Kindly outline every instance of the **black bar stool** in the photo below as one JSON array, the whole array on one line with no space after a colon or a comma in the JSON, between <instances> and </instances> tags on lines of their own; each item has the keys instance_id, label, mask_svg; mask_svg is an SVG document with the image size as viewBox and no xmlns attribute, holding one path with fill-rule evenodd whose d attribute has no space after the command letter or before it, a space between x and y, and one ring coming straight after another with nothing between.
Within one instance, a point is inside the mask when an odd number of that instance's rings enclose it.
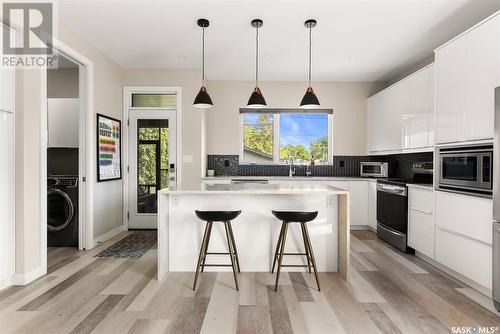
<instances>
[{"instance_id":1,"label":"black bar stool","mask_svg":"<svg viewBox=\"0 0 500 334\"><path fill-rule=\"evenodd\" d=\"M231 225L231 220L234 220L242 211L200 211L196 210L195 212L198 218L207 222L199 254L193 286L193 290L195 290L200 270L203 272L205 266L225 267L230 266L232 267L236 290L238 290L238 284L236 274L236 270L240 273L240 267L233 231ZM211 235L212 227L213 222L220 222L224 223L229 252L228 253L214 252L208 252L209 243ZM231 264L205 264L206 256L211 254L224 255L230 255L231 260Z\"/></svg>"},{"instance_id":2,"label":"black bar stool","mask_svg":"<svg viewBox=\"0 0 500 334\"><path fill-rule=\"evenodd\" d=\"M278 285L280 272L282 267L307 267L310 272L313 267L318 289L320 292L320 284L314 255L306 223L315 219L318 215L318 211L310 212L279 211L273 211L272 213L278 219L282 221L282 224L277 244L273 262L272 271L273 274L276 262L278 260L277 274L275 286L275 291L277 291L277 287ZM289 223L300 223L303 240L305 249L305 253L287 253L284 251L285 247L286 237ZM307 259L307 265L282 265L283 255L304 255Z\"/></svg>"}]
</instances>

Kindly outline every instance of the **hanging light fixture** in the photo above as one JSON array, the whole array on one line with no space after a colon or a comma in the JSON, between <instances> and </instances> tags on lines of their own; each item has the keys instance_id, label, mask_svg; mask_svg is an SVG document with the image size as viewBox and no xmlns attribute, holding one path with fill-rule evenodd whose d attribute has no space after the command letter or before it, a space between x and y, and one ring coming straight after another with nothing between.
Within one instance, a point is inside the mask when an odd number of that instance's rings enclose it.
<instances>
[{"instance_id":1,"label":"hanging light fixture","mask_svg":"<svg viewBox=\"0 0 500 334\"><path fill-rule=\"evenodd\" d=\"M264 98L258 85L258 72L259 68L258 67L259 61L258 56L259 58L259 30L263 25L263 21L260 19L255 19L251 21L251 26L256 29L256 54L255 83L255 87L248 101L247 106L249 108L261 108L266 106L266 102Z\"/></svg>"},{"instance_id":2,"label":"hanging light fixture","mask_svg":"<svg viewBox=\"0 0 500 334\"><path fill-rule=\"evenodd\" d=\"M213 108L213 103L207 91L205 84L205 74L204 70L205 62L205 54L204 50L205 44L205 28L209 26L209 21L206 19L199 19L197 22L198 26L202 28L202 82L202 86L199 91L193 103L193 107L198 108Z\"/></svg>"},{"instance_id":3,"label":"hanging light fixture","mask_svg":"<svg viewBox=\"0 0 500 334\"><path fill-rule=\"evenodd\" d=\"M317 21L313 19L308 19L310 20L305 21L305 27L309 29L309 56L308 79L308 87L304 96L301 101L300 106L302 108L316 108L320 106L319 101L311 85L311 65L312 43L312 29L317 25Z\"/></svg>"}]
</instances>

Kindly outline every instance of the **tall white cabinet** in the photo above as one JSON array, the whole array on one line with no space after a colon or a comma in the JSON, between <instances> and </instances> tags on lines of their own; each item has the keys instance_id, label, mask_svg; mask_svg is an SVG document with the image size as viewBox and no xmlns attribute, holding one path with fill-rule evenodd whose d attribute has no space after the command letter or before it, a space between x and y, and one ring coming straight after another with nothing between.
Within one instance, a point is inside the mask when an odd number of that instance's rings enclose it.
<instances>
[{"instance_id":1,"label":"tall white cabinet","mask_svg":"<svg viewBox=\"0 0 500 334\"><path fill-rule=\"evenodd\" d=\"M0 70L0 290L11 284L11 279L14 273L14 242L15 238L14 207L14 138L14 80L15 74L14 70L2 68ZM4 27L0 24L0 36L2 36Z\"/></svg>"},{"instance_id":2,"label":"tall white cabinet","mask_svg":"<svg viewBox=\"0 0 500 334\"><path fill-rule=\"evenodd\" d=\"M396 153L415 150L416 149L431 150L434 144L434 117L435 85L434 64L431 64L405 78L368 99L367 104L367 148L369 154L386 153Z\"/></svg>"},{"instance_id":3,"label":"tall white cabinet","mask_svg":"<svg viewBox=\"0 0 500 334\"><path fill-rule=\"evenodd\" d=\"M494 88L500 84L500 14L497 14L435 50L436 74L436 144L471 141L493 139Z\"/></svg>"}]
</instances>

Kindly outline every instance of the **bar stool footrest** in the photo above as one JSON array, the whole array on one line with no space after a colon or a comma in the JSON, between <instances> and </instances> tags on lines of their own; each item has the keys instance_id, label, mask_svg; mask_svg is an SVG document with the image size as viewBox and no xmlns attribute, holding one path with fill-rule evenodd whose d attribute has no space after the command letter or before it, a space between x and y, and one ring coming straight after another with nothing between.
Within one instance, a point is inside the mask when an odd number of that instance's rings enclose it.
<instances>
[{"instance_id":1,"label":"bar stool footrest","mask_svg":"<svg viewBox=\"0 0 500 334\"><path fill-rule=\"evenodd\" d=\"M232 265L230 264L201 264L200 267L232 267Z\"/></svg>"},{"instance_id":2,"label":"bar stool footrest","mask_svg":"<svg viewBox=\"0 0 500 334\"><path fill-rule=\"evenodd\" d=\"M304 268L312 267L312 265L286 265L282 264L281 267L306 267Z\"/></svg>"}]
</instances>

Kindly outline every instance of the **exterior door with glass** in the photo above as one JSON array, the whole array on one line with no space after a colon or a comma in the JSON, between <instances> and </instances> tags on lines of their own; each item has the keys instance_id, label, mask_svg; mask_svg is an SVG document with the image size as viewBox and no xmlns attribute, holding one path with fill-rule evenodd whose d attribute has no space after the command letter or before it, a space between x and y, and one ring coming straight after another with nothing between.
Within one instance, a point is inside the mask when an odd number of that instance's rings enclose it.
<instances>
[{"instance_id":1,"label":"exterior door with glass","mask_svg":"<svg viewBox=\"0 0 500 334\"><path fill-rule=\"evenodd\" d=\"M129 229L152 229L157 228L157 192L162 189L176 187L176 110L142 110L134 109L129 111L130 126L129 131L129 204Z\"/></svg>"}]
</instances>

